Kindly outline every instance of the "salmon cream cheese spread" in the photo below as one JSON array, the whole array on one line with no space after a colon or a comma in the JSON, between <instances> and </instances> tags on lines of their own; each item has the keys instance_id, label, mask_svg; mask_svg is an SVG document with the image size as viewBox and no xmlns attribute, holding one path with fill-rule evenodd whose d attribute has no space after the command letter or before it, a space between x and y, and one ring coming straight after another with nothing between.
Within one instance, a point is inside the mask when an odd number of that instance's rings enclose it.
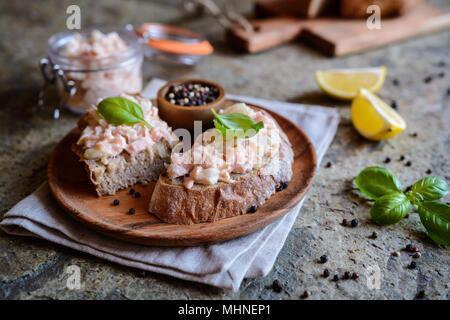
<instances>
[{"instance_id":1,"label":"salmon cream cheese spread","mask_svg":"<svg viewBox=\"0 0 450 320\"><path fill-rule=\"evenodd\" d=\"M275 121L264 112L250 108L243 103L238 103L224 110L220 110L220 113L241 113L247 115L256 122L263 121L265 126L255 135L249 138L241 138L223 139L221 133L216 129L211 129L205 132L197 138L191 149L182 153L173 153L171 157L171 163L167 168L167 174L170 179L174 180L182 177L184 186L188 188L192 188L194 183L206 185L215 184L219 182L233 182L233 174L242 174L249 173L262 167L267 163L279 155L280 143L280 133L279 128Z\"/></svg>"},{"instance_id":2,"label":"salmon cream cheese spread","mask_svg":"<svg viewBox=\"0 0 450 320\"><path fill-rule=\"evenodd\" d=\"M112 32L108 34L104 34L97 30L93 30L90 35L90 37L84 37L79 33L74 35L70 40L61 53L67 57L78 58L101 58L108 57L115 54L129 50L130 48L120 37L117 32Z\"/></svg>"},{"instance_id":3,"label":"salmon cream cheese spread","mask_svg":"<svg viewBox=\"0 0 450 320\"><path fill-rule=\"evenodd\" d=\"M171 145L175 144L178 140L171 130L167 123L161 120L158 115L158 109L152 105L151 100L123 94L121 96L130 100L138 104L143 111L144 119L154 128L150 129L142 124L126 125L114 125L107 123L104 119L100 117L95 109L90 110L85 117L88 124L82 132L77 144L83 147L84 151L84 157L87 159L101 159L105 161L109 158L119 154L123 151L133 154L139 153L143 151L151 152L152 146L159 141L165 141Z\"/></svg>"},{"instance_id":4,"label":"salmon cream cheese spread","mask_svg":"<svg viewBox=\"0 0 450 320\"><path fill-rule=\"evenodd\" d=\"M66 72L67 79L75 82L76 86L76 94L69 100L69 105L86 111L92 104L96 104L102 98L118 95L123 92L130 93L138 93L142 88L142 80L141 67L143 59L142 52L132 47L115 32L105 34L97 30L94 30L88 34L83 34L77 33L73 35L65 46L61 50L60 55L70 59L64 62L70 64L65 67L71 71Z\"/></svg>"}]
</instances>

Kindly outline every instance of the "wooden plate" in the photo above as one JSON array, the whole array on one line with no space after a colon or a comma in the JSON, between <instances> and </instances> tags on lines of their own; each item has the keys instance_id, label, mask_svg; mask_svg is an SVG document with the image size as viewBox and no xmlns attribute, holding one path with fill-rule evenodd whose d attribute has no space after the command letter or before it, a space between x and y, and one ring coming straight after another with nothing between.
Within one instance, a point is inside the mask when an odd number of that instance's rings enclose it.
<instances>
[{"instance_id":1,"label":"wooden plate","mask_svg":"<svg viewBox=\"0 0 450 320\"><path fill-rule=\"evenodd\" d=\"M122 190L112 196L98 197L88 179L87 175L78 158L71 150L71 146L78 138L80 133L78 129L74 129L61 140L52 153L48 165L48 178L51 191L58 203L73 217L90 227L105 235L131 242L148 245L167 246L190 246L227 240L248 234L264 227L282 217L302 199L310 186L316 170L316 157L314 148L304 132L290 121L274 112L264 109L272 115L286 133L293 147L294 155L293 176L287 189L276 193L261 206L256 213L242 215L212 223L205 223L193 225L177 225L164 223L146 211L155 183L144 185L138 184L132 187L142 194L141 198L136 198L129 194L129 189ZM112 206L114 199L120 200L120 206ZM136 212L133 216L127 213L130 208L134 208Z\"/></svg>"}]
</instances>

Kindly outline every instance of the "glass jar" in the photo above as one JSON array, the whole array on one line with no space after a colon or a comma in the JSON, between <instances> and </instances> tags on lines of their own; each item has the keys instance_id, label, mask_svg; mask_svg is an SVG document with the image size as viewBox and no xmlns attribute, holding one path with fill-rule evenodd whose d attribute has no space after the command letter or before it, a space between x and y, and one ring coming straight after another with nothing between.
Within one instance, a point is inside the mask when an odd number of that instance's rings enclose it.
<instances>
[{"instance_id":1,"label":"glass jar","mask_svg":"<svg viewBox=\"0 0 450 320\"><path fill-rule=\"evenodd\" d=\"M74 37L89 39L95 30L81 31L66 31L55 34L48 40L48 58L47 63L51 66L53 71L60 71L53 78L59 75L64 85L59 85L58 90L61 97L69 94L64 104L75 113L84 113L93 105L97 104L102 98L128 93L132 94L141 92L142 86L143 47L140 39L132 28L128 27L115 31L126 45L125 50L97 57L93 54L79 56L67 54L67 45L77 43L72 41ZM47 72L42 70L47 82L50 77L46 77ZM74 89L68 91L67 83ZM47 66L41 63L41 69ZM106 37L110 35L105 33Z\"/></svg>"}]
</instances>

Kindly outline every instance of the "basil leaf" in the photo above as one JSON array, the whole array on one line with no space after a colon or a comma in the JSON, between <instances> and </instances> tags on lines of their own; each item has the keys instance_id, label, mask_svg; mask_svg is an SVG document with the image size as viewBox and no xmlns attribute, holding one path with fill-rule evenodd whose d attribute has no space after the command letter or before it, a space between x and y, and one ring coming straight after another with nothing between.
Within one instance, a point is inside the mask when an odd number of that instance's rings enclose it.
<instances>
[{"instance_id":1,"label":"basil leaf","mask_svg":"<svg viewBox=\"0 0 450 320\"><path fill-rule=\"evenodd\" d=\"M244 114L238 113L232 113L219 115L212 107L211 112L215 115L214 123L215 127L221 132L224 137L228 135L228 136L238 137L249 138L257 134L264 126L264 122L261 121L257 123L250 117Z\"/></svg>"},{"instance_id":2,"label":"basil leaf","mask_svg":"<svg viewBox=\"0 0 450 320\"><path fill-rule=\"evenodd\" d=\"M401 193L394 193L385 195L378 199L375 203L370 212L371 217L378 223L383 225L388 224L392 224L397 222L403 219L409 211L411 204L405 195Z\"/></svg>"},{"instance_id":3,"label":"basil leaf","mask_svg":"<svg viewBox=\"0 0 450 320\"><path fill-rule=\"evenodd\" d=\"M355 182L361 192L365 194L371 198L375 200L387 194L399 192L402 192L402 186L400 182L386 169L381 167L377 167L368 167L362 170L358 175L355 180Z\"/></svg>"},{"instance_id":4,"label":"basil leaf","mask_svg":"<svg viewBox=\"0 0 450 320\"><path fill-rule=\"evenodd\" d=\"M226 131L227 129L217 120L215 119L213 120L215 128L225 137L226 135Z\"/></svg>"},{"instance_id":5,"label":"basil leaf","mask_svg":"<svg viewBox=\"0 0 450 320\"><path fill-rule=\"evenodd\" d=\"M102 117L109 123L116 125L132 125L137 123L141 123L151 129L153 127L145 121L141 107L137 104L130 100L122 97L111 97L103 100L99 103L97 107L97 111L101 117Z\"/></svg>"},{"instance_id":6,"label":"basil leaf","mask_svg":"<svg viewBox=\"0 0 450 320\"><path fill-rule=\"evenodd\" d=\"M418 205L418 212L422 223L426 229L429 236L435 242L446 246L450 246L450 206L441 202L435 201L424 201Z\"/></svg>"},{"instance_id":7,"label":"basil leaf","mask_svg":"<svg viewBox=\"0 0 450 320\"><path fill-rule=\"evenodd\" d=\"M440 199L445 196L448 192L448 186L446 182L442 178L435 176L430 176L422 179L416 182L412 187L412 191L418 194L425 200L436 200Z\"/></svg>"}]
</instances>

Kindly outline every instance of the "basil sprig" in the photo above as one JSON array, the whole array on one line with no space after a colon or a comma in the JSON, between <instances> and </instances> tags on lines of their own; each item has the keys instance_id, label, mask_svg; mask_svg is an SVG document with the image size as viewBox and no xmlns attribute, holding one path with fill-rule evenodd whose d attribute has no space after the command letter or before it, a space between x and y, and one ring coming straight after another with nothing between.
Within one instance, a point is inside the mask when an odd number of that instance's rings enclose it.
<instances>
[{"instance_id":1,"label":"basil sprig","mask_svg":"<svg viewBox=\"0 0 450 320\"><path fill-rule=\"evenodd\" d=\"M141 123L151 129L153 128L149 123L145 121L142 109L139 105L128 99L121 97L111 97L102 100L98 105L97 110L98 114L108 122L114 125L132 125L137 123Z\"/></svg>"},{"instance_id":2,"label":"basil sprig","mask_svg":"<svg viewBox=\"0 0 450 320\"><path fill-rule=\"evenodd\" d=\"M220 115L211 107L211 111L214 115L214 125L217 130L220 131L223 136L228 138L232 137L243 138L249 138L257 134L260 129L264 128L264 122L260 121L261 122L256 123L253 119L246 115L241 113L229 113Z\"/></svg>"},{"instance_id":3,"label":"basil sprig","mask_svg":"<svg viewBox=\"0 0 450 320\"><path fill-rule=\"evenodd\" d=\"M412 186L411 190L404 194L400 183L387 169L379 167L367 167L360 172L356 178L355 182L361 192L373 199L376 200L370 212L371 217L378 223L383 225L396 223L404 218L410 209L411 205L417 209L420 219L427 231L429 237L439 244L450 246L450 206L444 203L435 200L442 199L448 192L448 185L442 178L434 176L426 177L418 181Z\"/></svg>"}]
</instances>

